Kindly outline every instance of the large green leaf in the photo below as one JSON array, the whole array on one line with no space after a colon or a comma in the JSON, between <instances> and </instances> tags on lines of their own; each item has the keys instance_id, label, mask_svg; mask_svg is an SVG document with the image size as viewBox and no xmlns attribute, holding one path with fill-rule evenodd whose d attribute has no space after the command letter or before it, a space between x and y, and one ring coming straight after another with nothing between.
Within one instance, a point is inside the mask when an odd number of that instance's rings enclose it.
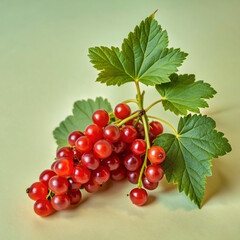
<instances>
[{"instance_id":1,"label":"large green leaf","mask_svg":"<svg viewBox=\"0 0 240 240\"><path fill-rule=\"evenodd\" d=\"M54 138L55 138L58 145L58 147L67 146L68 144L68 135L73 131L77 130L84 131L87 126L88 125L92 123L92 115L95 111L99 109L103 109L107 111L108 112L112 112L112 108L110 104L107 100L100 97L99 97L94 100L91 99L78 101L74 103L73 111L73 115L69 116L63 121L61 122L59 127L56 128L53 132Z\"/></svg>"},{"instance_id":2,"label":"large green leaf","mask_svg":"<svg viewBox=\"0 0 240 240\"><path fill-rule=\"evenodd\" d=\"M107 48L109 47L99 47L89 48L89 57L95 68L100 71L97 80L102 83L106 83L108 85L117 85L119 86L125 83L133 81L137 79L141 82L147 85L153 85L170 81L169 75L177 71L177 67L181 65L187 54L180 51L180 49L167 49L168 41L167 32L160 27L152 15L141 22L140 26L136 26L134 32L129 33L128 38L124 39L121 50L115 47Z\"/></svg>"},{"instance_id":3,"label":"large green leaf","mask_svg":"<svg viewBox=\"0 0 240 240\"><path fill-rule=\"evenodd\" d=\"M207 102L203 99L208 99L213 97L216 92L209 84L202 81L195 81L195 77L193 74L189 75L181 75L173 74L170 76L171 82L160 84L155 86L157 90L163 98L162 104L163 104L165 110L169 110L173 112L177 115L181 114L182 115L187 115L187 110L198 113L200 112L199 108L203 108L208 107Z\"/></svg>"},{"instance_id":4,"label":"large green leaf","mask_svg":"<svg viewBox=\"0 0 240 240\"><path fill-rule=\"evenodd\" d=\"M213 119L209 117L195 114L196 115L189 115L186 117L181 118L178 127L178 136L170 134L162 134L158 136L154 142L154 144L163 148L166 153L166 158L162 164L163 169L164 169L167 181L176 183L180 192L184 191L187 196L200 208L204 195L206 176L211 176L211 162L212 158L216 158L225 154L231 151L231 147L227 139L223 137L224 134L215 130L216 125Z\"/></svg>"}]
</instances>

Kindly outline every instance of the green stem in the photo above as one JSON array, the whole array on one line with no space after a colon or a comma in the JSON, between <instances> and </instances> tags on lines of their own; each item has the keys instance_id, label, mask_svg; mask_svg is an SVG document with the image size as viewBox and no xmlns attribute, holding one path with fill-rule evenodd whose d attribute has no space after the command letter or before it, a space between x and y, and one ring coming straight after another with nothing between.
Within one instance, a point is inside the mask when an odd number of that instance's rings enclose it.
<instances>
[{"instance_id":1,"label":"green stem","mask_svg":"<svg viewBox=\"0 0 240 240\"><path fill-rule=\"evenodd\" d=\"M119 123L115 125L117 125L119 127L130 120L134 118L138 117L139 113L137 111L135 114L131 115L127 118L126 118Z\"/></svg>"}]
</instances>

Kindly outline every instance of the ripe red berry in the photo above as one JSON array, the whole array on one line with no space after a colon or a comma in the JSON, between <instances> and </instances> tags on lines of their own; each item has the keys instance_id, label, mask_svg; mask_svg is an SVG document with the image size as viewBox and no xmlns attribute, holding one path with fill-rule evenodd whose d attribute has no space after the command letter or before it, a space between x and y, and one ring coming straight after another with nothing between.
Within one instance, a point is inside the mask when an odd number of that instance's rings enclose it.
<instances>
[{"instance_id":1,"label":"ripe red berry","mask_svg":"<svg viewBox=\"0 0 240 240\"><path fill-rule=\"evenodd\" d=\"M163 133L163 127L161 123L157 121L154 121L149 124L150 126L150 128L149 132L153 134L155 136L156 136Z\"/></svg>"},{"instance_id":2,"label":"ripe red berry","mask_svg":"<svg viewBox=\"0 0 240 240\"><path fill-rule=\"evenodd\" d=\"M119 104L115 107L115 112L114 110L115 116L119 119L124 119L128 117L129 115L130 117L131 111L130 107L127 104L121 103Z\"/></svg>"},{"instance_id":3,"label":"ripe red berry","mask_svg":"<svg viewBox=\"0 0 240 240\"><path fill-rule=\"evenodd\" d=\"M81 188L82 184L74 182L72 178L69 178L67 179L68 183L68 190L73 191L77 191Z\"/></svg>"},{"instance_id":4,"label":"ripe red berry","mask_svg":"<svg viewBox=\"0 0 240 240\"><path fill-rule=\"evenodd\" d=\"M81 201L82 195L80 191L80 190L76 191L68 191L67 196L69 197L70 201L70 205L74 205L79 203Z\"/></svg>"},{"instance_id":5,"label":"ripe red berry","mask_svg":"<svg viewBox=\"0 0 240 240\"><path fill-rule=\"evenodd\" d=\"M75 143L78 138L82 136L84 136L84 134L80 131L73 131L73 132L69 134L68 138L68 142L70 146L75 146Z\"/></svg>"},{"instance_id":6,"label":"ripe red berry","mask_svg":"<svg viewBox=\"0 0 240 240\"><path fill-rule=\"evenodd\" d=\"M127 145L126 144L123 140L120 139L118 142L114 143L113 144L113 152L117 154L122 153L125 149Z\"/></svg>"},{"instance_id":7,"label":"ripe red berry","mask_svg":"<svg viewBox=\"0 0 240 240\"><path fill-rule=\"evenodd\" d=\"M36 214L43 217L47 216L51 214L52 210L53 209L51 204L49 200L45 199L40 199L36 201L34 205L34 210Z\"/></svg>"},{"instance_id":8,"label":"ripe red berry","mask_svg":"<svg viewBox=\"0 0 240 240\"><path fill-rule=\"evenodd\" d=\"M110 172L108 167L104 166L101 165L98 169L94 170L92 174L92 179L95 183L100 185L107 181L110 177Z\"/></svg>"},{"instance_id":9,"label":"ripe red berry","mask_svg":"<svg viewBox=\"0 0 240 240\"><path fill-rule=\"evenodd\" d=\"M59 176L53 176L49 181L49 189L56 194L63 194L67 192L68 188L68 182L66 178Z\"/></svg>"},{"instance_id":10,"label":"ripe red berry","mask_svg":"<svg viewBox=\"0 0 240 240\"><path fill-rule=\"evenodd\" d=\"M85 131L85 135L89 138L92 143L94 143L101 139L102 139L103 133L102 128L95 124L91 124L88 126L87 127Z\"/></svg>"},{"instance_id":11,"label":"ripe red berry","mask_svg":"<svg viewBox=\"0 0 240 240\"><path fill-rule=\"evenodd\" d=\"M80 152L75 149L73 150L74 154L74 159L77 160L75 159L80 160L83 154L83 153Z\"/></svg>"},{"instance_id":12,"label":"ripe red berry","mask_svg":"<svg viewBox=\"0 0 240 240\"><path fill-rule=\"evenodd\" d=\"M119 127L115 126L117 125L111 124L107 126L106 126L103 132L103 135L104 139L108 140L109 142L114 143L118 142L121 136L121 133Z\"/></svg>"},{"instance_id":13,"label":"ripe red berry","mask_svg":"<svg viewBox=\"0 0 240 240\"><path fill-rule=\"evenodd\" d=\"M92 148L92 143L88 137L84 136L83 136L79 138L78 138L75 143L76 148L79 152L84 153L89 152Z\"/></svg>"},{"instance_id":14,"label":"ripe red berry","mask_svg":"<svg viewBox=\"0 0 240 240\"><path fill-rule=\"evenodd\" d=\"M45 199L48 194L48 189L46 185L40 182L36 182L31 185L31 186L28 190L28 195L32 200L36 201L40 199Z\"/></svg>"},{"instance_id":15,"label":"ripe red berry","mask_svg":"<svg viewBox=\"0 0 240 240\"><path fill-rule=\"evenodd\" d=\"M56 176L56 173L53 171L48 169L46 170L45 170L40 174L39 181L46 185L48 188L48 183L51 177Z\"/></svg>"},{"instance_id":16,"label":"ripe red berry","mask_svg":"<svg viewBox=\"0 0 240 240\"><path fill-rule=\"evenodd\" d=\"M57 159L63 158L67 158L73 160L74 156L74 154L71 148L67 147L62 147L57 151L56 156Z\"/></svg>"},{"instance_id":17,"label":"ripe red berry","mask_svg":"<svg viewBox=\"0 0 240 240\"><path fill-rule=\"evenodd\" d=\"M56 195L52 198L51 203L53 208L58 211L64 210L70 206L70 199L67 195L63 194L65 195Z\"/></svg>"},{"instance_id":18,"label":"ripe red berry","mask_svg":"<svg viewBox=\"0 0 240 240\"><path fill-rule=\"evenodd\" d=\"M144 205L147 201L147 195L148 197L146 190L144 189L134 188L130 193L130 198L133 204L140 206Z\"/></svg>"},{"instance_id":19,"label":"ripe red berry","mask_svg":"<svg viewBox=\"0 0 240 240\"><path fill-rule=\"evenodd\" d=\"M105 127L108 124L109 120L109 114L107 113L108 112L102 109L98 109L100 110L95 111L92 116L92 119L94 123L101 127Z\"/></svg>"},{"instance_id":20,"label":"ripe red berry","mask_svg":"<svg viewBox=\"0 0 240 240\"><path fill-rule=\"evenodd\" d=\"M100 158L103 159L109 157L112 153L113 149L112 144L105 140L101 140L97 141L94 145L93 150L96 155Z\"/></svg>"},{"instance_id":21,"label":"ripe red berry","mask_svg":"<svg viewBox=\"0 0 240 240\"><path fill-rule=\"evenodd\" d=\"M141 169L140 168L134 171L127 171L127 175L128 181L132 183L133 184L137 184L138 182L138 180L140 175L140 171Z\"/></svg>"},{"instance_id":22,"label":"ripe red berry","mask_svg":"<svg viewBox=\"0 0 240 240\"><path fill-rule=\"evenodd\" d=\"M101 186L90 179L87 183L84 184L84 187L87 192L92 193L97 192L99 189L100 187Z\"/></svg>"},{"instance_id":23,"label":"ripe red berry","mask_svg":"<svg viewBox=\"0 0 240 240\"><path fill-rule=\"evenodd\" d=\"M116 170L120 165L120 161L118 156L114 153L109 157L107 158L102 160L101 164L106 166L108 167L110 171Z\"/></svg>"},{"instance_id":24,"label":"ripe red berry","mask_svg":"<svg viewBox=\"0 0 240 240\"><path fill-rule=\"evenodd\" d=\"M91 176L91 171L85 167L83 166L78 166L74 167L74 168L71 176L73 180L77 183L83 184L89 181L89 180Z\"/></svg>"},{"instance_id":25,"label":"ripe red berry","mask_svg":"<svg viewBox=\"0 0 240 240\"><path fill-rule=\"evenodd\" d=\"M145 175L144 177L143 175L142 179L142 183L144 187L145 188L149 190L153 190L157 188L158 186L158 182L150 182Z\"/></svg>"},{"instance_id":26,"label":"ripe red berry","mask_svg":"<svg viewBox=\"0 0 240 240\"><path fill-rule=\"evenodd\" d=\"M131 151L136 155L141 155L145 153L146 151L147 145L145 141L141 139L136 139L132 142L131 147Z\"/></svg>"},{"instance_id":27,"label":"ripe red berry","mask_svg":"<svg viewBox=\"0 0 240 240\"><path fill-rule=\"evenodd\" d=\"M132 153L128 154L124 159L124 166L125 166L127 170L131 171L135 171L136 170L141 166L142 162L142 160L140 156L135 155Z\"/></svg>"},{"instance_id":28,"label":"ripe red berry","mask_svg":"<svg viewBox=\"0 0 240 240\"><path fill-rule=\"evenodd\" d=\"M57 160L54 166L54 169L53 169L55 173L59 176L65 177L69 176L72 172L73 168L73 160L72 160L65 158L60 158L62 159Z\"/></svg>"},{"instance_id":29,"label":"ripe red berry","mask_svg":"<svg viewBox=\"0 0 240 240\"><path fill-rule=\"evenodd\" d=\"M164 174L164 172L161 166L160 165L156 165L152 164L154 165L150 165L146 168L145 173L146 178L151 182L158 182L163 178Z\"/></svg>"},{"instance_id":30,"label":"ripe red berry","mask_svg":"<svg viewBox=\"0 0 240 240\"><path fill-rule=\"evenodd\" d=\"M121 137L124 142L128 143L132 143L137 137L137 130L132 126L128 126L124 127L121 131Z\"/></svg>"},{"instance_id":31,"label":"ripe red berry","mask_svg":"<svg viewBox=\"0 0 240 240\"><path fill-rule=\"evenodd\" d=\"M150 148L148 152L148 158L152 163L157 164L158 164L164 161L165 157L165 152L162 148L157 146L154 146Z\"/></svg>"},{"instance_id":32,"label":"ripe red berry","mask_svg":"<svg viewBox=\"0 0 240 240\"><path fill-rule=\"evenodd\" d=\"M54 168L57 161L54 161L51 166L51 170L54 171Z\"/></svg>"},{"instance_id":33,"label":"ripe red berry","mask_svg":"<svg viewBox=\"0 0 240 240\"><path fill-rule=\"evenodd\" d=\"M113 171L111 171L110 175L111 179L115 181L119 181L123 180L126 176L126 170L123 166L119 166L119 168Z\"/></svg>"},{"instance_id":34,"label":"ripe red berry","mask_svg":"<svg viewBox=\"0 0 240 240\"><path fill-rule=\"evenodd\" d=\"M91 170L94 170L98 168L100 164L100 160L99 159L94 153L90 152L91 153L84 153L82 156L81 161L82 165Z\"/></svg>"}]
</instances>

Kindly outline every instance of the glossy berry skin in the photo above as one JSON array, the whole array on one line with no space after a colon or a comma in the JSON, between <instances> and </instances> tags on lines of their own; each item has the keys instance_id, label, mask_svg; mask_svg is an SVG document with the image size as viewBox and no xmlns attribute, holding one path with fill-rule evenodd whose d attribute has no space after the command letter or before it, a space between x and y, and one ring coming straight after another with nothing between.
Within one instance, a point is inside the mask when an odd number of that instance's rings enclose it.
<instances>
[{"instance_id":1,"label":"glossy berry skin","mask_svg":"<svg viewBox=\"0 0 240 240\"><path fill-rule=\"evenodd\" d=\"M68 176L72 173L73 169L73 160L67 159L68 158L64 158L57 160L54 166L54 169L53 169L55 173L59 176L66 177Z\"/></svg>"},{"instance_id":2,"label":"glossy berry skin","mask_svg":"<svg viewBox=\"0 0 240 240\"><path fill-rule=\"evenodd\" d=\"M160 165L156 165L152 164L153 165L150 165L146 168L145 173L146 178L151 182L159 182L163 177L164 176L164 172L161 166Z\"/></svg>"},{"instance_id":3,"label":"glossy berry skin","mask_svg":"<svg viewBox=\"0 0 240 240\"><path fill-rule=\"evenodd\" d=\"M137 184L138 182L138 180L140 175L140 171L141 169L140 168L135 171L127 171L127 175L128 181L132 183L133 184Z\"/></svg>"},{"instance_id":4,"label":"glossy berry skin","mask_svg":"<svg viewBox=\"0 0 240 240\"><path fill-rule=\"evenodd\" d=\"M107 141L102 139L102 140L97 141L94 145L93 150L96 155L97 156L102 159L108 158L112 153L113 149L112 144Z\"/></svg>"},{"instance_id":5,"label":"glossy berry skin","mask_svg":"<svg viewBox=\"0 0 240 240\"><path fill-rule=\"evenodd\" d=\"M40 199L45 199L48 194L48 189L46 185L40 182L37 182L33 183L29 189L28 195L32 200L36 201Z\"/></svg>"},{"instance_id":6,"label":"glossy berry skin","mask_svg":"<svg viewBox=\"0 0 240 240\"><path fill-rule=\"evenodd\" d=\"M67 179L68 183L68 190L73 191L77 191L81 188L82 184L74 182L72 178L69 178Z\"/></svg>"},{"instance_id":7,"label":"glossy berry skin","mask_svg":"<svg viewBox=\"0 0 240 240\"><path fill-rule=\"evenodd\" d=\"M36 214L42 217L45 217L51 214L52 213L52 209L53 209L51 204L49 200L45 199L40 199L36 201L34 205L34 210Z\"/></svg>"},{"instance_id":8,"label":"glossy berry skin","mask_svg":"<svg viewBox=\"0 0 240 240\"><path fill-rule=\"evenodd\" d=\"M51 177L56 176L56 173L53 171L48 169L46 170L45 170L41 173L39 177L39 181L46 185L48 188L48 183Z\"/></svg>"},{"instance_id":9,"label":"glossy berry skin","mask_svg":"<svg viewBox=\"0 0 240 240\"><path fill-rule=\"evenodd\" d=\"M102 160L101 164L106 166L108 167L110 171L116 170L120 165L120 161L118 156L114 153L109 157L107 158Z\"/></svg>"},{"instance_id":10,"label":"glossy berry skin","mask_svg":"<svg viewBox=\"0 0 240 240\"><path fill-rule=\"evenodd\" d=\"M126 170L123 166L119 166L119 168L113 171L111 171L110 175L111 179L115 181L119 181L123 180L126 176Z\"/></svg>"},{"instance_id":11,"label":"glossy berry skin","mask_svg":"<svg viewBox=\"0 0 240 240\"><path fill-rule=\"evenodd\" d=\"M101 186L90 179L90 181L84 184L84 188L87 192L92 193L97 192L99 189L100 187Z\"/></svg>"},{"instance_id":12,"label":"glossy berry skin","mask_svg":"<svg viewBox=\"0 0 240 240\"><path fill-rule=\"evenodd\" d=\"M136 155L141 155L145 153L146 151L147 145L145 141L141 139L136 139L132 142L131 147L132 154L133 153Z\"/></svg>"},{"instance_id":13,"label":"glossy berry skin","mask_svg":"<svg viewBox=\"0 0 240 240\"><path fill-rule=\"evenodd\" d=\"M74 151L73 149L74 155L74 159L76 159L80 160L83 154L83 153L80 152L75 149Z\"/></svg>"},{"instance_id":14,"label":"glossy berry skin","mask_svg":"<svg viewBox=\"0 0 240 240\"><path fill-rule=\"evenodd\" d=\"M145 189L134 188L130 193L130 198L133 204L140 206L144 205L147 201L147 197L148 197L147 193Z\"/></svg>"},{"instance_id":15,"label":"glossy berry skin","mask_svg":"<svg viewBox=\"0 0 240 240\"><path fill-rule=\"evenodd\" d=\"M91 124L88 126L87 127L85 131L85 136L87 136L93 144L94 143L98 141L98 140L102 139L103 133L102 128L95 124Z\"/></svg>"},{"instance_id":16,"label":"glossy berry skin","mask_svg":"<svg viewBox=\"0 0 240 240\"><path fill-rule=\"evenodd\" d=\"M132 153L128 154L124 159L124 165L128 171L134 171L138 169L141 165L142 164L142 160L140 156L135 155Z\"/></svg>"},{"instance_id":17,"label":"glossy berry skin","mask_svg":"<svg viewBox=\"0 0 240 240\"><path fill-rule=\"evenodd\" d=\"M95 183L100 185L107 181L110 177L110 172L108 167L104 166L101 165L99 168L92 172L92 179Z\"/></svg>"},{"instance_id":18,"label":"glossy berry skin","mask_svg":"<svg viewBox=\"0 0 240 240\"><path fill-rule=\"evenodd\" d=\"M142 179L142 183L144 187L145 188L149 190L153 190L157 188L159 183L157 182L150 182L145 175L144 177L143 175Z\"/></svg>"},{"instance_id":19,"label":"glossy berry skin","mask_svg":"<svg viewBox=\"0 0 240 240\"><path fill-rule=\"evenodd\" d=\"M51 166L51 170L54 171L54 167L55 167L57 161L54 161Z\"/></svg>"},{"instance_id":20,"label":"glossy berry skin","mask_svg":"<svg viewBox=\"0 0 240 240\"><path fill-rule=\"evenodd\" d=\"M123 140L120 139L118 142L114 143L113 144L113 152L117 154L122 153L125 149L127 145L126 144Z\"/></svg>"},{"instance_id":21,"label":"glossy berry skin","mask_svg":"<svg viewBox=\"0 0 240 240\"><path fill-rule=\"evenodd\" d=\"M83 184L89 181L89 180L91 176L91 171L85 167L83 166L78 166L74 167L74 168L71 176L74 182L75 181L77 183Z\"/></svg>"},{"instance_id":22,"label":"glossy berry skin","mask_svg":"<svg viewBox=\"0 0 240 240\"><path fill-rule=\"evenodd\" d=\"M84 134L80 131L73 131L73 132L69 134L68 138L68 142L70 146L75 146L75 143L78 138L82 136L84 136Z\"/></svg>"},{"instance_id":23,"label":"glossy berry skin","mask_svg":"<svg viewBox=\"0 0 240 240\"><path fill-rule=\"evenodd\" d=\"M99 159L94 153L90 152L91 153L85 153L82 155L81 162L83 166L91 170L95 170L99 167L100 163L100 160Z\"/></svg>"},{"instance_id":24,"label":"glossy berry skin","mask_svg":"<svg viewBox=\"0 0 240 240\"><path fill-rule=\"evenodd\" d=\"M101 127L105 127L108 124L109 120L109 114L107 113L108 112L102 109L98 109L100 110L95 111L92 116L92 121L96 124Z\"/></svg>"},{"instance_id":25,"label":"glossy berry skin","mask_svg":"<svg viewBox=\"0 0 240 240\"><path fill-rule=\"evenodd\" d=\"M76 191L68 191L67 196L69 197L70 201L70 205L74 205L79 203L80 202L82 198L82 194L81 194L80 190Z\"/></svg>"},{"instance_id":26,"label":"glossy berry skin","mask_svg":"<svg viewBox=\"0 0 240 240\"><path fill-rule=\"evenodd\" d=\"M73 160L74 156L74 154L71 148L67 147L62 147L57 151L56 156L57 159L66 158Z\"/></svg>"},{"instance_id":27,"label":"glossy berry skin","mask_svg":"<svg viewBox=\"0 0 240 240\"><path fill-rule=\"evenodd\" d=\"M124 119L128 117L129 115L130 117L131 111L130 107L126 104L122 103L119 104L115 107L115 108L114 112L116 117L119 119Z\"/></svg>"},{"instance_id":28,"label":"glossy berry skin","mask_svg":"<svg viewBox=\"0 0 240 240\"><path fill-rule=\"evenodd\" d=\"M80 153L85 153L91 151L92 147L92 143L88 137L84 136L83 136L79 138L78 138L75 143L75 144L77 151L82 152Z\"/></svg>"},{"instance_id":29,"label":"glossy berry skin","mask_svg":"<svg viewBox=\"0 0 240 240\"><path fill-rule=\"evenodd\" d=\"M65 195L56 195L52 198L51 202L52 206L55 210L59 211L67 209L70 205L70 200L69 196L68 196L64 194Z\"/></svg>"},{"instance_id":30,"label":"glossy berry skin","mask_svg":"<svg viewBox=\"0 0 240 240\"><path fill-rule=\"evenodd\" d=\"M117 125L111 124L107 126L106 126L103 132L103 135L104 139L108 140L109 142L114 143L118 142L121 136L121 133L119 127L115 126Z\"/></svg>"},{"instance_id":31,"label":"glossy berry skin","mask_svg":"<svg viewBox=\"0 0 240 240\"><path fill-rule=\"evenodd\" d=\"M157 121L154 121L149 124L150 126L149 132L155 136L156 136L163 133L163 127L161 123Z\"/></svg>"},{"instance_id":32,"label":"glossy berry skin","mask_svg":"<svg viewBox=\"0 0 240 240\"><path fill-rule=\"evenodd\" d=\"M132 143L137 137L138 134L136 129L132 126L128 126L124 127L121 131L121 138L124 142L128 143Z\"/></svg>"},{"instance_id":33,"label":"glossy berry skin","mask_svg":"<svg viewBox=\"0 0 240 240\"><path fill-rule=\"evenodd\" d=\"M165 157L165 152L162 148L157 146L154 146L150 148L148 152L148 159L149 159L151 163L158 164L164 161Z\"/></svg>"},{"instance_id":34,"label":"glossy berry skin","mask_svg":"<svg viewBox=\"0 0 240 240\"><path fill-rule=\"evenodd\" d=\"M59 176L53 176L49 181L49 182L48 186L50 190L56 194L60 194L59 195L66 193L68 189L68 182L66 178Z\"/></svg>"}]
</instances>

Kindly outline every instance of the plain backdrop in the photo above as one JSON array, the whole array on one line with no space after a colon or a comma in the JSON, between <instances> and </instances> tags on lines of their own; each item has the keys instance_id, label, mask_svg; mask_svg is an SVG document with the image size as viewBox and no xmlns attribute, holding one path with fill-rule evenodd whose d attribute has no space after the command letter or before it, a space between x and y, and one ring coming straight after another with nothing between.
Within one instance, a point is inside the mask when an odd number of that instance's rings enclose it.
<instances>
[{"instance_id":1,"label":"plain backdrop","mask_svg":"<svg viewBox=\"0 0 240 240\"><path fill-rule=\"evenodd\" d=\"M132 1L126 0L117 1L111 0L100 1L86 0L24 0L0 0L0 145L1 149L0 182L0 238L5 240L84 239L133 239L180 239L239 239L240 229L239 144L239 93L240 87L239 80L240 50L239 46L240 32L240 2L232 0L181 0L147 0ZM123 39L143 19L152 13L159 8L156 18L163 28L167 29L171 46L180 48L190 54L180 69L180 73L195 73L198 80L203 80L211 84L219 93L209 101L210 108L202 111L216 120L218 130L223 131L233 147L233 151L229 154L213 161L213 176L207 179L206 189L203 207L200 211L184 194L179 194L175 186L169 185L163 180L158 189L151 193L150 202L144 207L135 207L126 196L133 186L125 182L106 184L100 192L90 196L84 193L83 201L77 208L58 213L48 218L40 218L33 213L33 203L25 193L25 189L37 180L42 170L49 168L53 160L56 147L52 134L53 129L72 111L73 101L101 96L109 99L113 106L125 99L135 97L135 87L130 83L120 88L107 86L95 82L97 72L88 61L88 48L92 46L120 46ZM158 104L151 113L165 118L176 127L179 118L170 112L165 112ZM146 105L159 97L154 88L148 87L146 95Z\"/></svg>"}]
</instances>

